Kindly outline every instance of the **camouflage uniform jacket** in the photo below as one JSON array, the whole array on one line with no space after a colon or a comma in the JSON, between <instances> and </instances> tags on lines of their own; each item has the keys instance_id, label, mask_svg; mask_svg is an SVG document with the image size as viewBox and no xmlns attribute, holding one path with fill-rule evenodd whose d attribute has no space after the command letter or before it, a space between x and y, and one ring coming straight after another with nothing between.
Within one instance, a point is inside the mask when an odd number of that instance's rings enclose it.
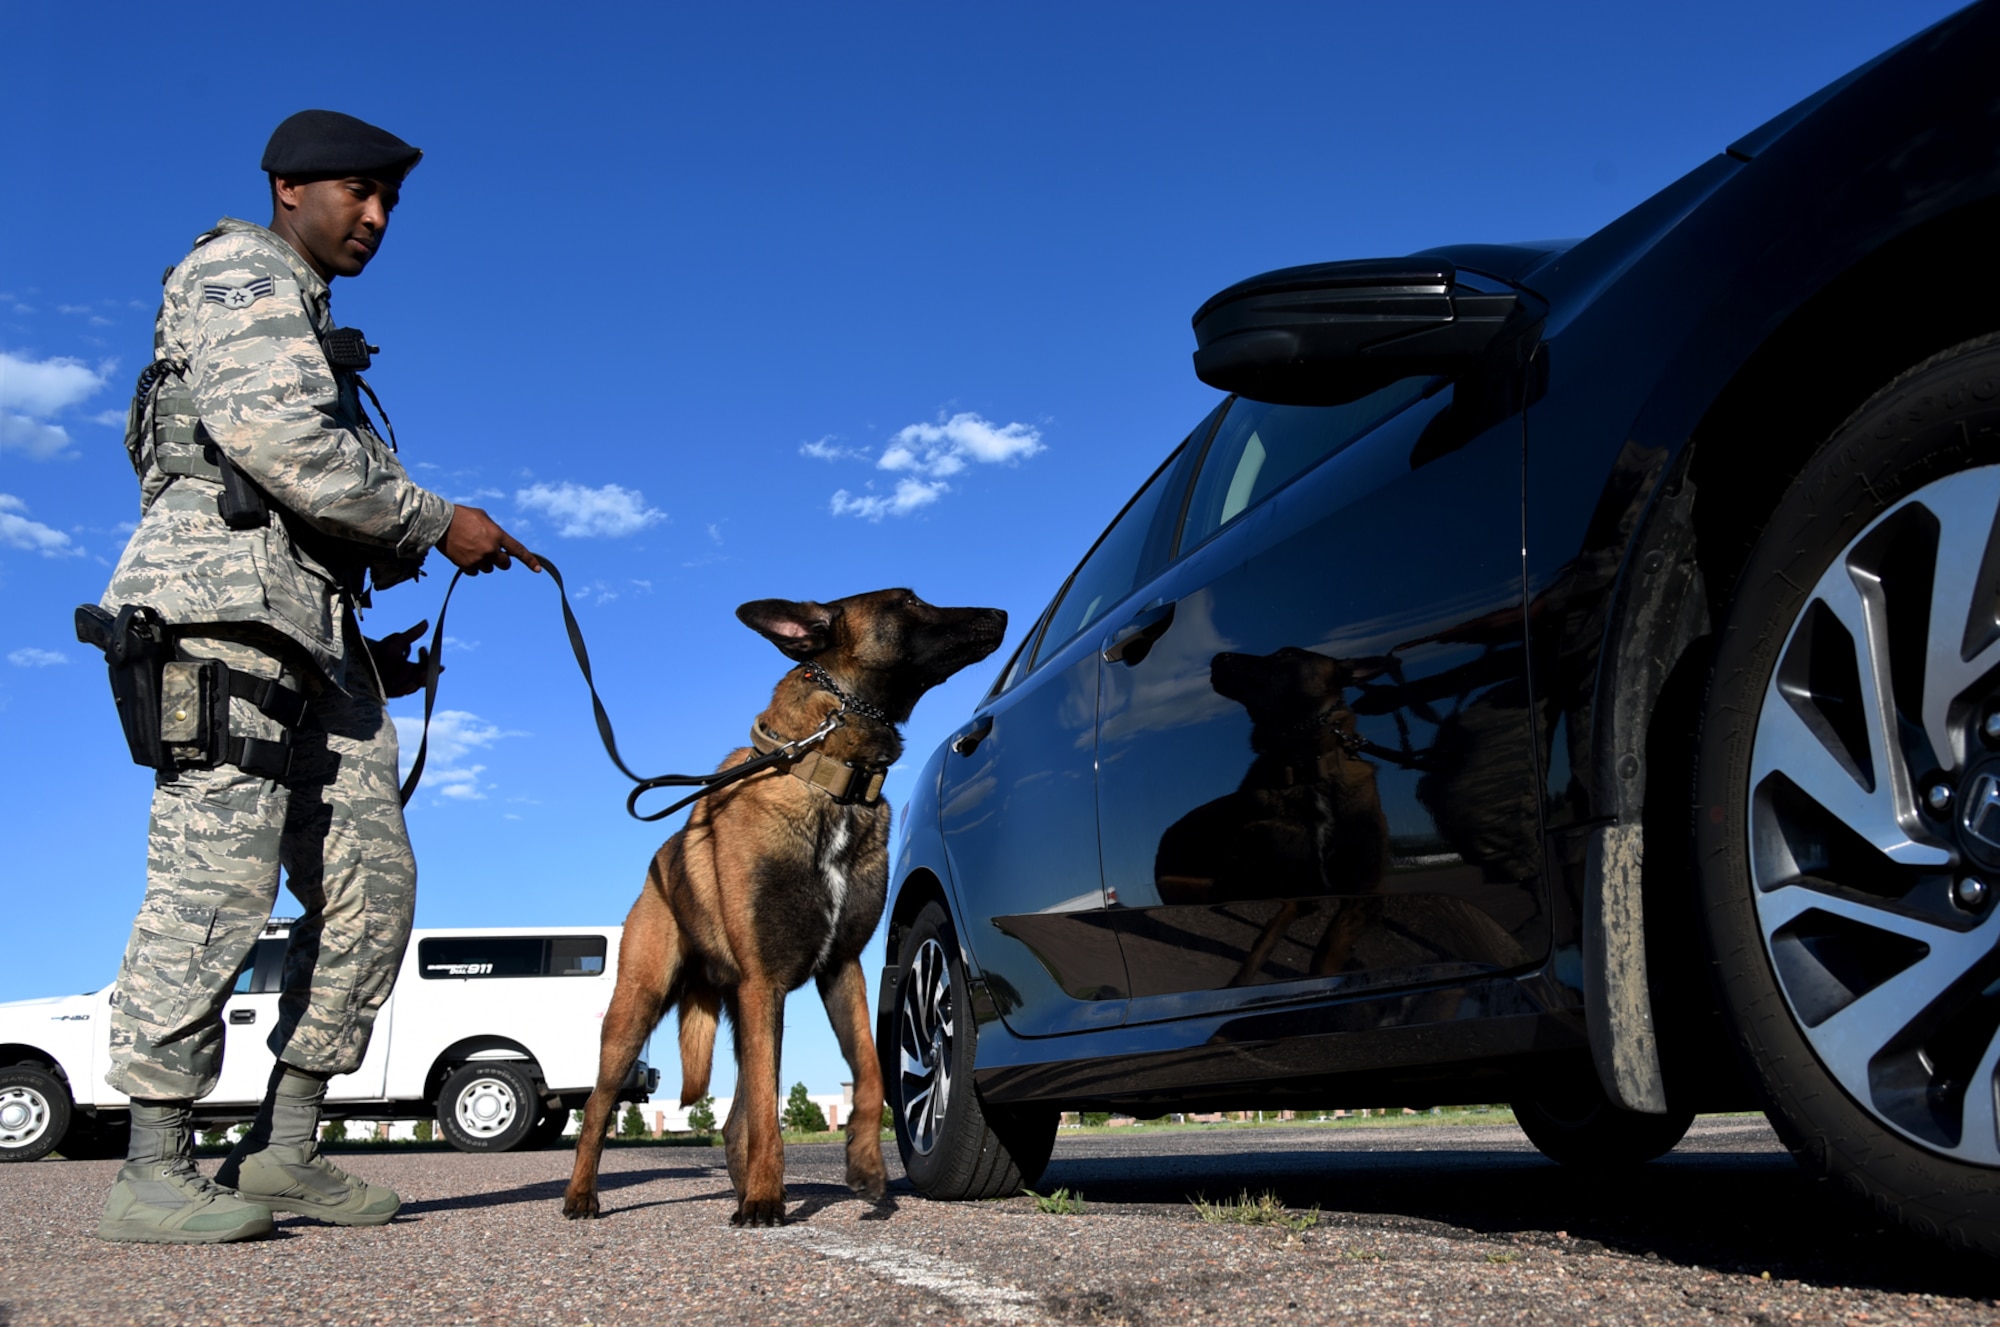
<instances>
[{"instance_id":1,"label":"camouflage uniform jacket","mask_svg":"<svg viewBox=\"0 0 2000 1327\"><path fill-rule=\"evenodd\" d=\"M135 398L126 443L141 485L142 516L101 603L113 612L125 604L150 604L174 625L239 622L266 624L297 642L331 683L344 689L351 607L365 606L364 569L379 589L411 577L452 520L453 504L414 483L364 414L353 372L331 368L321 342L332 327L329 286L283 239L261 227L227 217L197 240L190 255L168 272L155 335L155 365L166 370L156 391ZM219 452L265 495L273 517L263 528L231 529L219 515Z\"/></svg>"}]
</instances>

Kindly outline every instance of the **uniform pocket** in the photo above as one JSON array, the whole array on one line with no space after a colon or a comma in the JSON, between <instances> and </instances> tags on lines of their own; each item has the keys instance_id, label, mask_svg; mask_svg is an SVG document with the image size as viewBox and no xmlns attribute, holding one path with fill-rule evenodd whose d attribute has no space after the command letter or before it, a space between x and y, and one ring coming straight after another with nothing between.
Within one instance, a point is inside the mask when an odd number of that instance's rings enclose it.
<instances>
[{"instance_id":1,"label":"uniform pocket","mask_svg":"<svg viewBox=\"0 0 2000 1327\"><path fill-rule=\"evenodd\" d=\"M117 993L120 1010L126 1015L157 1028L172 1029L179 1027L197 991L203 962L215 925L216 908L141 907Z\"/></svg>"}]
</instances>

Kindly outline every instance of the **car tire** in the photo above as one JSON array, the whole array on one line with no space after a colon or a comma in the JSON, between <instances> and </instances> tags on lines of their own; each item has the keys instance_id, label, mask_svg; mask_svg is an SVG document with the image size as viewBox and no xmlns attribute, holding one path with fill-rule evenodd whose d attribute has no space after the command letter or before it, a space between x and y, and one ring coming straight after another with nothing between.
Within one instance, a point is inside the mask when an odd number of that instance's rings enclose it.
<instances>
[{"instance_id":1,"label":"car tire","mask_svg":"<svg viewBox=\"0 0 2000 1327\"><path fill-rule=\"evenodd\" d=\"M124 1158L130 1149L130 1113L120 1112L114 1115L105 1115L92 1119L78 1114L72 1120L71 1125L60 1145L60 1155L69 1160L91 1160Z\"/></svg>"},{"instance_id":2,"label":"car tire","mask_svg":"<svg viewBox=\"0 0 2000 1327\"><path fill-rule=\"evenodd\" d=\"M523 1064L511 1061L474 1061L461 1066L447 1078L438 1099L437 1121L449 1143L464 1152L502 1152L520 1149L527 1142L542 1114L539 1097L533 1078Z\"/></svg>"},{"instance_id":3,"label":"car tire","mask_svg":"<svg viewBox=\"0 0 2000 1327\"><path fill-rule=\"evenodd\" d=\"M1593 1076L1580 1075L1572 1082L1511 1104L1517 1123L1537 1149L1550 1160L1579 1169L1600 1170L1620 1169L1644 1164L1670 1152L1686 1134L1695 1115L1691 1110L1655 1115L1625 1110L1610 1101Z\"/></svg>"},{"instance_id":4,"label":"car tire","mask_svg":"<svg viewBox=\"0 0 2000 1327\"><path fill-rule=\"evenodd\" d=\"M943 904L928 902L905 933L899 955L892 1042L883 1046L886 1088L905 1174L923 1195L941 1200L973 1200L1008 1196L1039 1179L1053 1148L1060 1113L1050 1108L992 1109L982 1103L971 1079L977 1032L970 1010L966 977L952 924Z\"/></svg>"},{"instance_id":5,"label":"car tire","mask_svg":"<svg viewBox=\"0 0 2000 1327\"><path fill-rule=\"evenodd\" d=\"M523 1144L526 1149L539 1150L557 1147L562 1143L564 1132L569 1122L572 1112L566 1108L552 1110L544 1110Z\"/></svg>"},{"instance_id":6,"label":"car tire","mask_svg":"<svg viewBox=\"0 0 2000 1327\"><path fill-rule=\"evenodd\" d=\"M2000 750L2000 628L1992 600L2000 572L2000 335L1983 336L1930 358L1879 391L1828 440L1777 505L1740 576L1704 706L1693 830L1704 926L1724 1009L1778 1134L1801 1163L1920 1234L2000 1255L2000 1123L1994 1102L2000 1051L2000 906L2000 822L1985 817L1999 808Z\"/></svg>"},{"instance_id":7,"label":"car tire","mask_svg":"<svg viewBox=\"0 0 2000 1327\"><path fill-rule=\"evenodd\" d=\"M0 1162L26 1162L38 1160L55 1150L71 1127L72 1102L65 1084L53 1074L35 1064L19 1063L0 1069Z\"/></svg>"}]
</instances>

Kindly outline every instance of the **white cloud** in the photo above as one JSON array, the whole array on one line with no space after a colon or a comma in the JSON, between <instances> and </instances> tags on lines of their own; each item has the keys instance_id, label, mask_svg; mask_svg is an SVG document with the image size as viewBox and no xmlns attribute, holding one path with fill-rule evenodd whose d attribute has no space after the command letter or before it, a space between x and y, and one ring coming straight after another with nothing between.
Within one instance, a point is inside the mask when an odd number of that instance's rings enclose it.
<instances>
[{"instance_id":1,"label":"white cloud","mask_svg":"<svg viewBox=\"0 0 2000 1327\"><path fill-rule=\"evenodd\" d=\"M902 516L936 502L943 493L949 491L949 485L941 480L927 481L906 477L899 480L893 493L887 496L869 494L853 495L844 489L837 491L831 499L830 508L834 515L852 515L877 523L886 515Z\"/></svg>"},{"instance_id":2,"label":"white cloud","mask_svg":"<svg viewBox=\"0 0 2000 1327\"><path fill-rule=\"evenodd\" d=\"M7 655L8 661L17 667L30 668L38 668L64 664L68 662L67 656L59 652L32 647L25 647L13 651Z\"/></svg>"},{"instance_id":3,"label":"white cloud","mask_svg":"<svg viewBox=\"0 0 2000 1327\"><path fill-rule=\"evenodd\" d=\"M895 434L876 465L890 471L908 471L937 478L957 474L970 462L1010 465L1044 450L1037 428L1018 422L997 427L974 412L962 412L946 418L941 413L938 423L911 424Z\"/></svg>"},{"instance_id":4,"label":"white cloud","mask_svg":"<svg viewBox=\"0 0 2000 1327\"><path fill-rule=\"evenodd\" d=\"M556 533L564 537L622 537L667 520L666 513L646 506L642 492L610 483L594 489L568 482L558 484L538 483L515 492L515 502L526 510L546 515L558 521Z\"/></svg>"},{"instance_id":5,"label":"white cloud","mask_svg":"<svg viewBox=\"0 0 2000 1327\"><path fill-rule=\"evenodd\" d=\"M862 450L836 445L836 435L829 434L815 441L804 443L799 448L800 454L817 459L832 461L846 458L867 457L868 453Z\"/></svg>"},{"instance_id":6,"label":"white cloud","mask_svg":"<svg viewBox=\"0 0 2000 1327\"><path fill-rule=\"evenodd\" d=\"M74 358L59 357L38 361L24 359L0 350L0 408L15 410L33 417L44 418L84 400L105 386L108 374L116 366L108 363L94 370Z\"/></svg>"},{"instance_id":7,"label":"white cloud","mask_svg":"<svg viewBox=\"0 0 2000 1327\"><path fill-rule=\"evenodd\" d=\"M888 495L839 489L830 500L830 510L835 516L850 515L873 522L888 516L904 516L937 502L951 487L946 481L974 464L1014 464L1045 449L1038 428L1018 421L998 426L971 411L947 415L941 412L936 422L908 425L893 435L875 462L875 468L903 475ZM802 446L801 453L818 459L836 460L846 457L866 458L868 453L834 446L830 436Z\"/></svg>"},{"instance_id":8,"label":"white cloud","mask_svg":"<svg viewBox=\"0 0 2000 1327\"><path fill-rule=\"evenodd\" d=\"M36 460L50 459L65 452L71 440L65 428L59 425L45 423L17 414L0 412L0 452L19 451Z\"/></svg>"},{"instance_id":9,"label":"white cloud","mask_svg":"<svg viewBox=\"0 0 2000 1327\"><path fill-rule=\"evenodd\" d=\"M122 428L128 423L128 409L120 408L102 411L88 417L90 422L101 425Z\"/></svg>"},{"instance_id":10,"label":"white cloud","mask_svg":"<svg viewBox=\"0 0 2000 1327\"><path fill-rule=\"evenodd\" d=\"M37 460L59 457L68 451L70 438L65 427L50 421L51 416L83 401L104 387L116 363L108 360L94 370L77 359L61 357L35 361L0 350L0 452L15 451Z\"/></svg>"},{"instance_id":11,"label":"white cloud","mask_svg":"<svg viewBox=\"0 0 2000 1327\"><path fill-rule=\"evenodd\" d=\"M463 763L473 752L487 750L502 738L527 736L521 732L503 730L467 711L440 710L432 718L423 788L454 800L483 800L487 791L480 778L487 766ZM392 716L397 729L402 776L406 778L423 735L422 716Z\"/></svg>"},{"instance_id":12,"label":"white cloud","mask_svg":"<svg viewBox=\"0 0 2000 1327\"><path fill-rule=\"evenodd\" d=\"M14 495L0 493L0 544L41 553L44 557L84 556L84 549L74 546L68 534L26 517L26 505Z\"/></svg>"}]
</instances>

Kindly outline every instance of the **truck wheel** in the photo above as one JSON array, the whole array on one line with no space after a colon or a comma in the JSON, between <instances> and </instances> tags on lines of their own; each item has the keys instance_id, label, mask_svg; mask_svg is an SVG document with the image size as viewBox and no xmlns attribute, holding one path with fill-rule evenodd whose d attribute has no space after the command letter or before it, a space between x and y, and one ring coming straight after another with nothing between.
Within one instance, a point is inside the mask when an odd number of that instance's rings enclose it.
<instances>
[{"instance_id":1,"label":"truck wheel","mask_svg":"<svg viewBox=\"0 0 2000 1327\"><path fill-rule=\"evenodd\" d=\"M438 1121L448 1141L459 1150L469 1152L499 1152L519 1149L530 1136L540 1115L539 1093L524 1066L510 1061L474 1062L463 1065L447 1078L438 1101Z\"/></svg>"},{"instance_id":2,"label":"truck wheel","mask_svg":"<svg viewBox=\"0 0 2000 1327\"><path fill-rule=\"evenodd\" d=\"M542 1149L559 1146L572 1113L567 1107L553 1110L544 1110L523 1145L528 1149Z\"/></svg>"},{"instance_id":3,"label":"truck wheel","mask_svg":"<svg viewBox=\"0 0 2000 1327\"><path fill-rule=\"evenodd\" d=\"M1699 889L1722 1000L1775 1127L1800 1162L1918 1233L2000 1254L2000 851L2000 335L1987 335L1937 355L1887 385L1832 436L1778 504L1740 577L1703 715L1695 820Z\"/></svg>"},{"instance_id":4,"label":"truck wheel","mask_svg":"<svg viewBox=\"0 0 2000 1327\"><path fill-rule=\"evenodd\" d=\"M1615 1169L1644 1164L1672 1150L1686 1134L1695 1115L1689 1110L1657 1116L1626 1110L1609 1101L1594 1076L1579 1075L1572 1081L1511 1105L1518 1124L1540 1153L1554 1161L1582 1169Z\"/></svg>"},{"instance_id":5,"label":"truck wheel","mask_svg":"<svg viewBox=\"0 0 2000 1327\"><path fill-rule=\"evenodd\" d=\"M1038 1179L1052 1152L1059 1116L1054 1109L996 1110L983 1105L971 1081L977 1031L969 1010L965 978L953 927L943 905L928 903L905 935L899 959L894 1045L883 1046L887 1092L905 1173L920 1192L937 1200L982 1199L1009 1195Z\"/></svg>"},{"instance_id":6,"label":"truck wheel","mask_svg":"<svg viewBox=\"0 0 2000 1327\"><path fill-rule=\"evenodd\" d=\"M0 1069L0 1162L24 1162L38 1160L56 1148L70 1128L72 1116L71 1098L64 1084L52 1074L34 1064L21 1063Z\"/></svg>"},{"instance_id":7,"label":"truck wheel","mask_svg":"<svg viewBox=\"0 0 2000 1327\"><path fill-rule=\"evenodd\" d=\"M114 1115L100 1115L95 1121L77 1114L60 1146L61 1156L71 1160L86 1160L124 1158L128 1154L130 1139L130 1113L121 1112Z\"/></svg>"}]
</instances>

